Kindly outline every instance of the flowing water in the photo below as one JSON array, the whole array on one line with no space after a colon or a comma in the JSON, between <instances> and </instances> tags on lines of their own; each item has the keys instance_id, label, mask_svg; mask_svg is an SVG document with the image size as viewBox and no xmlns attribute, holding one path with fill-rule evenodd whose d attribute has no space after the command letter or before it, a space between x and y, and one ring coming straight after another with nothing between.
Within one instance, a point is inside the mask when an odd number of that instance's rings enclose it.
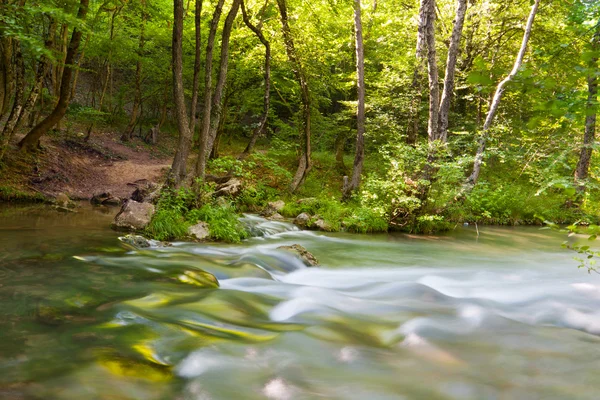
<instances>
[{"instance_id":1,"label":"flowing water","mask_svg":"<svg viewBox=\"0 0 600 400\"><path fill-rule=\"evenodd\" d=\"M238 245L175 243L171 246L136 249L123 245L108 227L114 211L84 208L70 215L45 207L0 207L0 399L203 399L598 399L600 390L600 277L577 269L572 254L560 247L562 235L533 228L482 228L480 236L469 226L438 236L324 234L300 231L289 224L270 222L249 215L244 221L257 237ZM303 245L321 261L321 268L308 268L291 255L275 248L296 243Z\"/></svg>"}]
</instances>

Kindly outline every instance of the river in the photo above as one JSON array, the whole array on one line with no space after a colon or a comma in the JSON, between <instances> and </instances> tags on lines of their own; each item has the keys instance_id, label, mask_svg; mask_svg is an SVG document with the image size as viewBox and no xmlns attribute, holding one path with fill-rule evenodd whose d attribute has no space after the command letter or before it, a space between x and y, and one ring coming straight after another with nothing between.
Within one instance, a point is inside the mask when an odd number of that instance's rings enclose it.
<instances>
[{"instance_id":1,"label":"river","mask_svg":"<svg viewBox=\"0 0 600 400\"><path fill-rule=\"evenodd\" d=\"M137 250L123 244L108 226L115 211L83 207L76 213L65 214L45 206L0 207L0 399L130 399L159 400L276 399L597 399L600 392L600 276L579 270L571 252L560 247L564 235L534 227L480 227L479 237L474 228L458 226L454 231L439 236L326 234L295 230L290 224L268 223L251 216L246 221L260 235L239 245L176 243L171 246ZM303 244L322 264L309 269L277 246Z\"/></svg>"}]
</instances>

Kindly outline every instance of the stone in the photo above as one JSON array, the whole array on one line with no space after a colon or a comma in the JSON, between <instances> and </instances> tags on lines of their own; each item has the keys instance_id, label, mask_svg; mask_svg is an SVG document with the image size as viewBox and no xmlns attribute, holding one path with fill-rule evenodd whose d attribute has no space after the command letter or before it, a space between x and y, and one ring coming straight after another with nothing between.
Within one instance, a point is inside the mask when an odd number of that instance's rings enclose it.
<instances>
[{"instance_id":1,"label":"stone","mask_svg":"<svg viewBox=\"0 0 600 400\"><path fill-rule=\"evenodd\" d=\"M228 196L233 197L237 195L241 192L242 188L242 184L240 180L236 178L232 178L226 182L217 186L214 195L215 197Z\"/></svg>"},{"instance_id":2,"label":"stone","mask_svg":"<svg viewBox=\"0 0 600 400\"><path fill-rule=\"evenodd\" d=\"M306 248L298 244L294 244L290 246L281 246L276 249L287 251L295 254L299 258L300 258L305 265L310 267L313 266L318 266L319 264L318 260L315 258L313 254L309 252Z\"/></svg>"},{"instance_id":3,"label":"stone","mask_svg":"<svg viewBox=\"0 0 600 400\"><path fill-rule=\"evenodd\" d=\"M194 238L198 240L203 240L208 238L210 234L209 228L207 223L203 222L200 222L194 225L193 225L188 228L188 234Z\"/></svg>"},{"instance_id":4,"label":"stone","mask_svg":"<svg viewBox=\"0 0 600 400\"><path fill-rule=\"evenodd\" d=\"M132 246L138 248L146 248L151 247L151 242L147 239L142 236L138 235L134 235L130 234L131 235L126 235L122 237L119 237L119 240L124 243Z\"/></svg>"},{"instance_id":5,"label":"stone","mask_svg":"<svg viewBox=\"0 0 600 400\"><path fill-rule=\"evenodd\" d=\"M90 200L91 204L98 205L102 205L104 201L105 201L113 197L110 192L99 192L94 194Z\"/></svg>"},{"instance_id":6,"label":"stone","mask_svg":"<svg viewBox=\"0 0 600 400\"><path fill-rule=\"evenodd\" d=\"M278 213L278 212L282 211L285 206L285 202L281 200L277 200L279 201L269 202L268 204L268 208L273 211Z\"/></svg>"},{"instance_id":7,"label":"stone","mask_svg":"<svg viewBox=\"0 0 600 400\"><path fill-rule=\"evenodd\" d=\"M273 213L269 218L269 219L277 221L280 221L285 219L282 215L278 213Z\"/></svg>"},{"instance_id":8,"label":"stone","mask_svg":"<svg viewBox=\"0 0 600 400\"><path fill-rule=\"evenodd\" d=\"M304 228L308 226L310 220L310 216L306 213L300 213L294 220L294 224L298 225L299 227Z\"/></svg>"},{"instance_id":9,"label":"stone","mask_svg":"<svg viewBox=\"0 0 600 400\"><path fill-rule=\"evenodd\" d=\"M329 225L322 219L317 219L316 221L311 224L311 228L315 228L322 231L330 231L331 229Z\"/></svg>"},{"instance_id":10,"label":"stone","mask_svg":"<svg viewBox=\"0 0 600 400\"><path fill-rule=\"evenodd\" d=\"M122 201L120 198L116 197L110 197L102 202L101 204L107 206L117 206L121 205Z\"/></svg>"},{"instance_id":11,"label":"stone","mask_svg":"<svg viewBox=\"0 0 600 400\"><path fill-rule=\"evenodd\" d=\"M122 230L142 230L149 224L155 211L154 205L149 203L140 203L133 200L128 200L122 207L119 213L116 215L112 225L113 229Z\"/></svg>"},{"instance_id":12,"label":"stone","mask_svg":"<svg viewBox=\"0 0 600 400\"><path fill-rule=\"evenodd\" d=\"M71 206L71 201L67 195L63 193L59 193L56 197L55 199L55 203L60 207L62 207L66 208L70 206Z\"/></svg>"},{"instance_id":13,"label":"stone","mask_svg":"<svg viewBox=\"0 0 600 400\"><path fill-rule=\"evenodd\" d=\"M155 183L145 179L141 179L127 185L136 187L130 198L135 201L140 202L154 203L154 200L157 199L161 187Z\"/></svg>"}]
</instances>

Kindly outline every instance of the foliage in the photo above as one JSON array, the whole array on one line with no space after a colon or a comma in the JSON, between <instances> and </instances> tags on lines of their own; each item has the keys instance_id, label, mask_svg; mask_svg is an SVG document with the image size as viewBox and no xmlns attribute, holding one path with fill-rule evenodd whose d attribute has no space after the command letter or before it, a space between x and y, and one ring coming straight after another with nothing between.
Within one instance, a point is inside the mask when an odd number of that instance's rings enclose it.
<instances>
[{"instance_id":1,"label":"foliage","mask_svg":"<svg viewBox=\"0 0 600 400\"><path fill-rule=\"evenodd\" d=\"M249 236L243 225L239 222L239 217L234 207L230 205L224 205L205 204L201 208L192 210L188 213L187 217L191 222L204 221L209 224L210 238L213 239L233 243L237 243Z\"/></svg>"}]
</instances>

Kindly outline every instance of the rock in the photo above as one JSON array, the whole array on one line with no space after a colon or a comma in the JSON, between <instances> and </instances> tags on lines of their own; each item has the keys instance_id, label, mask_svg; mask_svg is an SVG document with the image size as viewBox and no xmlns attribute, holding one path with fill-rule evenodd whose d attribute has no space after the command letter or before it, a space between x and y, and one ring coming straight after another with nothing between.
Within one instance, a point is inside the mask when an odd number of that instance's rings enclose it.
<instances>
[{"instance_id":1,"label":"rock","mask_svg":"<svg viewBox=\"0 0 600 400\"><path fill-rule=\"evenodd\" d=\"M101 203L102 205L109 206L117 206L121 205L122 201L120 198L116 197L110 197Z\"/></svg>"},{"instance_id":2,"label":"rock","mask_svg":"<svg viewBox=\"0 0 600 400\"><path fill-rule=\"evenodd\" d=\"M91 204L97 205L101 205L105 201L113 197L112 196L109 192L98 192L100 193L95 193L90 200Z\"/></svg>"},{"instance_id":3,"label":"rock","mask_svg":"<svg viewBox=\"0 0 600 400\"><path fill-rule=\"evenodd\" d=\"M316 221L311 224L311 228L315 228L322 231L330 231L331 229L329 225L322 219L317 219Z\"/></svg>"},{"instance_id":4,"label":"rock","mask_svg":"<svg viewBox=\"0 0 600 400\"><path fill-rule=\"evenodd\" d=\"M310 216L306 213L300 213L294 220L294 224L298 225L298 226L303 228L307 227L310 220Z\"/></svg>"},{"instance_id":5,"label":"rock","mask_svg":"<svg viewBox=\"0 0 600 400\"><path fill-rule=\"evenodd\" d=\"M66 208L70 206L71 206L71 201L67 195L63 193L59 193L56 197L55 199L55 203L60 207L62 207Z\"/></svg>"},{"instance_id":6,"label":"rock","mask_svg":"<svg viewBox=\"0 0 600 400\"><path fill-rule=\"evenodd\" d=\"M149 203L153 203L158 196L161 187L155 183L145 179L141 179L127 185L136 187L134 192L132 193L131 198L133 200L141 203L145 202Z\"/></svg>"},{"instance_id":7,"label":"rock","mask_svg":"<svg viewBox=\"0 0 600 400\"><path fill-rule=\"evenodd\" d=\"M140 203L133 200L128 200L122 207L120 211L116 216L112 225L113 229L122 230L140 230L145 228L149 223L155 211L154 205L147 203Z\"/></svg>"},{"instance_id":8,"label":"rock","mask_svg":"<svg viewBox=\"0 0 600 400\"><path fill-rule=\"evenodd\" d=\"M274 213L268 218L272 220L280 221L285 219L282 215L278 213Z\"/></svg>"},{"instance_id":9,"label":"rock","mask_svg":"<svg viewBox=\"0 0 600 400\"><path fill-rule=\"evenodd\" d=\"M232 178L226 182L217 186L214 195L215 197L228 196L233 197L240 193L242 189L242 184L240 180L236 178Z\"/></svg>"},{"instance_id":10,"label":"rock","mask_svg":"<svg viewBox=\"0 0 600 400\"><path fill-rule=\"evenodd\" d=\"M306 266L318 266L319 264L318 260L304 247L298 244L294 244L290 246L281 246L276 249L287 251L293 253L301 259Z\"/></svg>"},{"instance_id":11,"label":"rock","mask_svg":"<svg viewBox=\"0 0 600 400\"><path fill-rule=\"evenodd\" d=\"M201 240L207 239L208 238L210 233L209 230L208 224L204 222L200 222L188 228L188 234L196 239Z\"/></svg>"},{"instance_id":12,"label":"rock","mask_svg":"<svg viewBox=\"0 0 600 400\"><path fill-rule=\"evenodd\" d=\"M285 202L281 200L277 200L279 201L269 202L268 204L268 208L273 211L278 213L278 212L282 211L285 206Z\"/></svg>"},{"instance_id":13,"label":"rock","mask_svg":"<svg viewBox=\"0 0 600 400\"><path fill-rule=\"evenodd\" d=\"M138 235L134 235L130 234L131 235L126 235L122 237L119 237L119 240L124 243L132 246L138 248L146 248L151 247L151 242L147 239L142 236Z\"/></svg>"}]
</instances>

